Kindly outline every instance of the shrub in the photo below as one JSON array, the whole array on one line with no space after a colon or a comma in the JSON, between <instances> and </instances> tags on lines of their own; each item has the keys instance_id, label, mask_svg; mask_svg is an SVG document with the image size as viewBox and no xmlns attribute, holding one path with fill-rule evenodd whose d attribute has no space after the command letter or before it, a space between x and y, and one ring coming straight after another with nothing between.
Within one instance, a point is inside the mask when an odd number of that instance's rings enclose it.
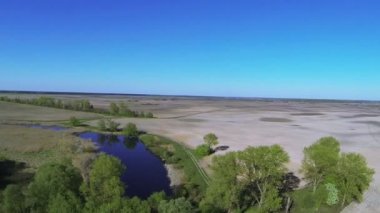
<instances>
[{"instance_id":1,"label":"shrub","mask_svg":"<svg viewBox=\"0 0 380 213\"><path fill-rule=\"evenodd\" d=\"M128 123L124 128L123 130L123 134L130 137L137 137L138 135L138 130L136 125L132 123Z\"/></svg>"},{"instance_id":2,"label":"shrub","mask_svg":"<svg viewBox=\"0 0 380 213\"><path fill-rule=\"evenodd\" d=\"M98 121L97 125L99 129L99 130L104 131L106 131L107 130L106 123L104 119L102 119Z\"/></svg>"},{"instance_id":3,"label":"shrub","mask_svg":"<svg viewBox=\"0 0 380 213\"><path fill-rule=\"evenodd\" d=\"M107 121L108 130L111 132L115 132L118 131L118 126L119 128L120 124L110 119L108 120Z\"/></svg>"},{"instance_id":4,"label":"shrub","mask_svg":"<svg viewBox=\"0 0 380 213\"><path fill-rule=\"evenodd\" d=\"M208 146L210 145L204 144L197 146L195 150L195 154L199 157L202 157L210 155L212 152L211 148Z\"/></svg>"},{"instance_id":5,"label":"shrub","mask_svg":"<svg viewBox=\"0 0 380 213\"><path fill-rule=\"evenodd\" d=\"M69 122L71 126L80 126L82 123L80 120L73 116L71 118L70 116Z\"/></svg>"}]
</instances>

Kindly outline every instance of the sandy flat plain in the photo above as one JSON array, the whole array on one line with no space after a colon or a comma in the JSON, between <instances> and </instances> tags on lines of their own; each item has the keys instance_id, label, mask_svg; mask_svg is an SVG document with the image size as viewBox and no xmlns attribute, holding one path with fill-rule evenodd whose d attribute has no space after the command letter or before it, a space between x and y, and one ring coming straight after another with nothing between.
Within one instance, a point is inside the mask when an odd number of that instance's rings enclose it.
<instances>
[{"instance_id":1,"label":"sandy flat plain","mask_svg":"<svg viewBox=\"0 0 380 213\"><path fill-rule=\"evenodd\" d=\"M202 143L202 137L209 132L213 132L219 137L220 145L230 146L226 151L241 150L249 146L280 144L289 153L291 160L289 166L290 170L297 173L303 157L303 148L311 144L320 138L326 136L335 136L341 143L342 152L357 152L363 154L367 159L369 165L377 171L370 189L365 195L365 200L360 204L351 204L343 212L379 212L380 206L380 179L380 103L372 102L340 102L285 100L256 100L188 98L157 96L132 96L80 95L52 95L58 98L66 99L79 98L88 98L96 107L107 107L110 102L125 101L133 110L152 111L158 119L141 119L121 118L116 120L123 124L134 121L140 129L172 138L189 146L194 147Z\"/></svg>"}]
</instances>

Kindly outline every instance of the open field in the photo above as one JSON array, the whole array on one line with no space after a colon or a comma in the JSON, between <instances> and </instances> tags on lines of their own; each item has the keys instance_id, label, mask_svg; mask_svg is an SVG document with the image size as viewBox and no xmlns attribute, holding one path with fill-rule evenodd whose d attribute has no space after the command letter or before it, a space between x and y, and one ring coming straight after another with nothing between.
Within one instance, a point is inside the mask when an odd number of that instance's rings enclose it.
<instances>
[{"instance_id":1,"label":"open field","mask_svg":"<svg viewBox=\"0 0 380 213\"><path fill-rule=\"evenodd\" d=\"M5 178L0 180L0 189L4 186L5 183L18 183L27 182L38 167L46 163L60 162L71 159L74 165L81 170L82 174L86 175L87 169L87 165L94 156L94 153L86 153L85 150L94 149L93 143L84 141L72 135L68 132L57 132L49 130L25 127L16 125L8 125L0 124L0 157L8 160L1 163L2 173L4 176L4 171L11 171Z\"/></svg>"},{"instance_id":2,"label":"open field","mask_svg":"<svg viewBox=\"0 0 380 213\"><path fill-rule=\"evenodd\" d=\"M297 173L303 156L302 151L304 147L311 144L321 137L326 136L335 136L341 143L342 152L357 152L363 154L367 159L370 167L374 168L376 172L371 188L365 195L365 201L361 204L352 204L343 212L375 212L380 208L380 204L376 201L380 199L380 147L380 104L373 102L337 102L315 101L265 100L250 100L206 99L154 96L148 96L66 95L54 95L54 97L65 99L89 99L96 107L107 107L110 102L125 101L132 110L152 111L158 119L121 118L115 119L123 124L130 122L136 123L139 128L150 133L162 135L184 143L190 147L194 147L202 143L202 137L209 132L214 132L219 137L220 145L230 146L227 151L244 149L248 146L279 144L288 152L292 161L289 165L289 169ZM0 120L23 120L42 119L37 115L25 116L21 115L17 116L17 111L26 109L5 108L1 105ZM67 119L70 115L65 117L65 113L58 112L63 110L35 107L40 114L46 116L51 120ZM92 113L83 113L87 118L91 118ZM87 123L96 126L96 120ZM21 97L32 97L29 95L14 95ZM57 114L49 116L53 109ZM207 162L202 162L202 165L207 166ZM14 113L9 113L5 110L10 110Z\"/></svg>"},{"instance_id":3,"label":"open field","mask_svg":"<svg viewBox=\"0 0 380 213\"><path fill-rule=\"evenodd\" d=\"M52 122L50 121L57 122L67 120L72 116L82 119L89 119L100 118L101 115L93 113L81 112L44 107L22 104L13 103L5 102L0 101L0 123L11 123L20 121L25 122L25 121L42 122Z\"/></svg>"}]
</instances>

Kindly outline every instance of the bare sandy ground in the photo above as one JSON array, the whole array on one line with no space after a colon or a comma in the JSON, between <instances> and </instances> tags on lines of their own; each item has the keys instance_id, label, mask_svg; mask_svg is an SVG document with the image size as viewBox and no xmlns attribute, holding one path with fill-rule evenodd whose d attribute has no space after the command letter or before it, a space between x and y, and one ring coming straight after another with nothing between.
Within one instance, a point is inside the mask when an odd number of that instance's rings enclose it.
<instances>
[{"instance_id":1,"label":"bare sandy ground","mask_svg":"<svg viewBox=\"0 0 380 213\"><path fill-rule=\"evenodd\" d=\"M158 119L136 119L122 118L117 121L123 124L134 121L140 129L153 133L163 135L184 143L189 146L194 147L202 143L202 137L209 132L214 132L219 137L220 145L227 145L229 149L224 151L241 150L249 146L280 144L289 153L291 160L289 169L297 173L303 157L302 149L320 138L326 136L335 136L341 143L342 152L357 152L363 154L367 159L369 165L377 171L370 189L365 195L365 200L360 204L355 203L346 208L343 212L379 212L380 204L380 176L380 103L366 102L344 102L269 100L250 100L204 99L165 97L160 96L152 97L90 95L85 97L98 107L107 107L110 101L125 101L133 110L152 111ZM58 98L84 98L83 96L61 95Z\"/></svg>"},{"instance_id":2,"label":"bare sandy ground","mask_svg":"<svg viewBox=\"0 0 380 213\"><path fill-rule=\"evenodd\" d=\"M380 180L380 105L364 103L365 104L355 103L290 102L267 102L253 101L249 102L239 101L232 102L226 101L166 101L162 104L157 101L151 106L160 119L118 119L123 124L131 121L137 124L143 130L167 136L182 142L189 146L194 147L202 143L202 137L209 132L215 132L220 140L221 145L226 145L230 147L227 151L244 149L248 146L279 144L288 152L291 158L289 169L297 173L303 157L302 149L320 138L326 136L335 136L341 143L342 152L359 152L366 157L370 166L377 171L370 189L365 195L365 200L360 204L353 203L348 207L343 212L379 212L380 204ZM171 105L167 102L174 104L165 109L162 105Z\"/></svg>"}]
</instances>

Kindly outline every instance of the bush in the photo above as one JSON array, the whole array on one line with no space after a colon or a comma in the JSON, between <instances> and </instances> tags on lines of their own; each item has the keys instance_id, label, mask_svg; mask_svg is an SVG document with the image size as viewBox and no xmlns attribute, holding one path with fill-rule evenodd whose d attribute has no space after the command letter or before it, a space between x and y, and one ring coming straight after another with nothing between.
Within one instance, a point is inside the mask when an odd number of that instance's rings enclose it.
<instances>
[{"instance_id":1,"label":"bush","mask_svg":"<svg viewBox=\"0 0 380 213\"><path fill-rule=\"evenodd\" d=\"M118 129L120 125L120 123L118 123L110 119L108 119L107 122L108 129L110 132L114 132L118 131Z\"/></svg>"},{"instance_id":2,"label":"bush","mask_svg":"<svg viewBox=\"0 0 380 213\"><path fill-rule=\"evenodd\" d=\"M124 128L123 130L123 134L129 137L137 137L138 135L138 130L136 125L132 123L128 123Z\"/></svg>"},{"instance_id":3,"label":"bush","mask_svg":"<svg viewBox=\"0 0 380 213\"><path fill-rule=\"evenodd\" d=\"M202 157L210 155L212 152L212 150L209 145L205 144L203 144L198 146L197 146L195 150L195 154L199 157Z\"/></svg>"},{"instance_id":4,"label":"bush","mask_svg":"<svg viewBox=\"0 0 380 213\"><path fill-rule=\"evenodd\" d=\"M102 120L99 120L97 124L99 129L99 130L104 131L106 131L107 130L106 123L104 119L100 119Z\"/></svg>"},{"instance_id":5,"label":"bush","mask_svg":"<svg viewBox=\"0 0 380 213\"><path fill-rule=\"evenodd\" d=\"M71 126L80 126L82 123L80 120L73 116L72 118L71 116L69 122Z\"/></svg>"}]
</instances>

